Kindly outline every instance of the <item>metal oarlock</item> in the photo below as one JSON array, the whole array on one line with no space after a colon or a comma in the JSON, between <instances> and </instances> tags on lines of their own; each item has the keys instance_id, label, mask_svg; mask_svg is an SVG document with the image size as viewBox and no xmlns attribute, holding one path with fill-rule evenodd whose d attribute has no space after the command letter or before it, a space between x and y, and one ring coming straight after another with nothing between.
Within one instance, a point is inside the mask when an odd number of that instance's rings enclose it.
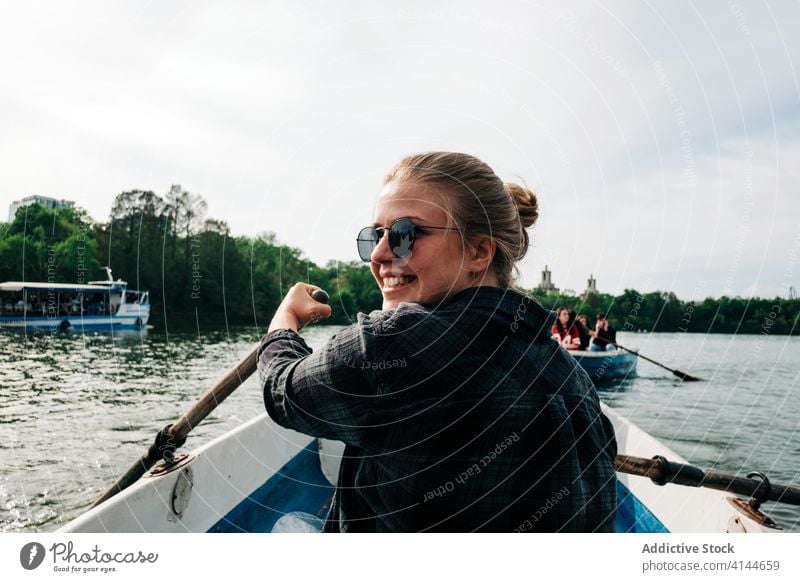
<instances>
[{"instance_id":1,"label":"metal oarlock","mask_svg":"<svg viewBox=\"0 0 800 582\"><path fill-rule=\"evenodd\" d=\"M153 443L149 448L147 454L154 463L161 460L168 464L172 464L174 461L176 449L185 444L187 438L177 439L171 434L170 430L173 425L168 424L158 432Z\"/></svg>"},{"instance_id":2,"label":"metal oarlock","mask_svg":"<svg viewBox=\"0 0 800 582\"><path fill-rule=\"evenodd\" d=\"M769 496L771 492L771 485L767 477L764 473L757 471L746 474L747 478L760 477L761 482L748 501L749 506L755 511L758 511L762 503L769 500Z\"/></svg>"}]
</instances>

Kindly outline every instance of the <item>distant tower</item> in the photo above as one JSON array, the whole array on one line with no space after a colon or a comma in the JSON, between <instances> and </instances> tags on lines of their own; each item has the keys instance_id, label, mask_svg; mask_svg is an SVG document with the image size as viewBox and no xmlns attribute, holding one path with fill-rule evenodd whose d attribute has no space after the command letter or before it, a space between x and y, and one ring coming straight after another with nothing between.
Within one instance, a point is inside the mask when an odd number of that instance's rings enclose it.
<instances>
[{"instance_id":1,"label":"distant tower","mask_svg":"<svg viewBox=\"0 0 800 582\"><path fill-rule=\"evenodd\" d=\"M587 283L587 288L584 294L586 296L593 294L599 294L596 285L596 279L590 273Z\"/></svg>"},{"instance_id":2,"label":"distant tower","mask_svg":"<svg viewBox=\"0 0 800 582\"><path fill-rule=\"evenodd\" d=\"M546 265L543 271L541 272L542 274L541 282L537 288L540 291L547 293L558 293L558 288L556 288L552 282L551 277L552 273L551 272Z\"/></svg>"}]
</instances>

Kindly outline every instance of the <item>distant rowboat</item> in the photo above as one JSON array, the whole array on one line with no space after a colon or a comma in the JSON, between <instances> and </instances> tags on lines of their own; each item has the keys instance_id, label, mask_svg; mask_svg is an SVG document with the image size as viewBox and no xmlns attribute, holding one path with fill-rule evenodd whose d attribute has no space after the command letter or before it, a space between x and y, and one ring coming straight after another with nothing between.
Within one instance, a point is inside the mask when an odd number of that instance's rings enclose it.
<instances>
[{"instance_id":1,"label":"distant rowboat","mask_svg":"<svg viewBox=\"0 0 800 582\"><path fill-rule=\"evenodd\" d=\"M589 375L594 382L622 379L635 376L638 357L636 354L624 350L604 351L578 351L574 350L569 352Z\"/></svg>"}]
</instances>

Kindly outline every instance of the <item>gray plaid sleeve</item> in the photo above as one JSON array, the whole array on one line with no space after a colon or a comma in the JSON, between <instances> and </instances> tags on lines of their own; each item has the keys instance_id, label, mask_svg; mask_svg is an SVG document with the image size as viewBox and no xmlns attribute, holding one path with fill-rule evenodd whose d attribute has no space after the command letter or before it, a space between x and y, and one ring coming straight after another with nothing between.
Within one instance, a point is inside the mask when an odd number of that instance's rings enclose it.
<instances>
[{"instance_id":1,"label":"gray plaid sleeve","mask_svg":"<svg viewBox=\"0 0 800 582\"><path fill-rule=\"evenodd\" d=\"M370 355L374 353L375 338L370 326L363 320L342 330L328 342L324 348L314 353L299 334L290 330L276 330L263 337L259 350L258 367L263 389L265 405L269 416L280 425L314 436L338 440L356 446L362 446L377 392L376 374L371 365Z\"/></svg>"}]
</instances>

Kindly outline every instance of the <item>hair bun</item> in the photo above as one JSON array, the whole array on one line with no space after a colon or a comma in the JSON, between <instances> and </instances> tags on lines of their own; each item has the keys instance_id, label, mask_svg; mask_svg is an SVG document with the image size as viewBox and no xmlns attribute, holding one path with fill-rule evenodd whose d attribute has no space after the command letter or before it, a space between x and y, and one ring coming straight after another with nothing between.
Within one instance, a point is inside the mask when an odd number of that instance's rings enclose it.
<instances>
[{"instance_id":1,"label":"hair bun","mask_svg":"<svg viewBox=\"0 0 800 582\"><path fill-rule=\"evenodd\" d=\"M532 191L527 188L507 181L504 185L506 190L511 196L515 203L520 217L520 220L524 228L528 228L534 225L539 217L537 196Z\"/></svg>"}]
</instances>

